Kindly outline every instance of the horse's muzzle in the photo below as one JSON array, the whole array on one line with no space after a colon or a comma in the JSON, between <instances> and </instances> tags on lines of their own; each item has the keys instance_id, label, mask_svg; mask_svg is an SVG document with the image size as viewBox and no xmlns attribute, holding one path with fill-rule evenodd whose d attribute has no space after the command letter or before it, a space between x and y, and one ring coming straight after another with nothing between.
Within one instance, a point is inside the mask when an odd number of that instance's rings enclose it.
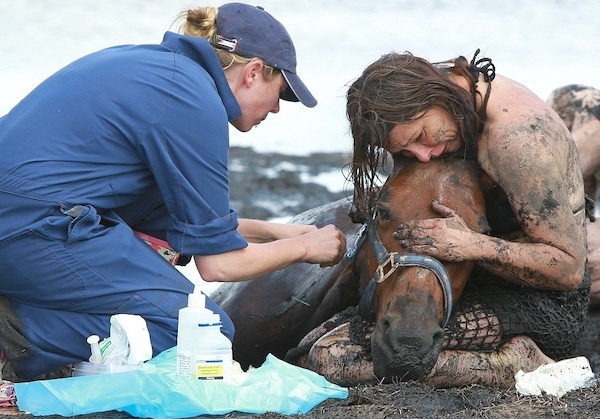
<instances>
[{"instance_id":1,"label":"horse's muzzle","mask_svg":"<svg viewBox=\"0 0 600 419\"><path fill-rule=\"evenodd\" d=\"M384 382L420 380L427 376L435 364L441 351L444 335L443 330L439 327L429 333L425 333L418 335L409 336L405 334L395 336L382 330L378 324L372 336L371 348L374 372L377 377Z\"/></svg>"}]
</instances>

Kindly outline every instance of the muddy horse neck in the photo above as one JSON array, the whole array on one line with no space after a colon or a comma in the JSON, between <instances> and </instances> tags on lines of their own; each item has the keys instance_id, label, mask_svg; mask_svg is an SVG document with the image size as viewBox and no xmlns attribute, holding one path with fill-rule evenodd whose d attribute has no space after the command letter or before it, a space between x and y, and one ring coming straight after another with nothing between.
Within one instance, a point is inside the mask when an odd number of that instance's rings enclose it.
<instances>
[{"instance_id":1,"label":"muddy horse neck","mask_svg":"<svg viewBox=\"0 0 600 419\"><path fill-rule=\"evenodd\" d=\"M444 297L444 316L440 327L445 328L449 320L452 310L452 287L448 273L443 264L433 257L412 253L408 253L388 252L380 238L377 232L375 219L371 219L363 227L360 232L355 245L358 249L364 242L364 236L366 235L377 259L378 265L373 275L364 291L359 304L358 310L362 317L368 319L377 284L381 283L395 273L399 267L415 266L425 268L431 270L435 275L442 288ZM352 257L356 255L356 249L354 249Z\"/></svg>"}]
</instances>

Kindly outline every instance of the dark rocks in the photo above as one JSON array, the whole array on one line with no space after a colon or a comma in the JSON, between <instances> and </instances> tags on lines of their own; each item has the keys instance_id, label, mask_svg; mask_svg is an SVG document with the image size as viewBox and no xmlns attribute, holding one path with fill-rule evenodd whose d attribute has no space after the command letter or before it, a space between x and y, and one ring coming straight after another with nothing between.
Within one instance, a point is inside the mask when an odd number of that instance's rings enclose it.
<instances>
[{"instance_id":1,"label":"dark rocks","mask_svg":"<svg viewBox=\"0 0 600 419\"><path fill-rule=\"evenodd\" d=\"M237 210L240 217L268 220L267 219L291 217L307 210L339 199L351 195L344 187L348 187L342 170L349 164L349 156L345 153L314 153L307 156L298 156L275 153L257 153L252 148L232 147L230 151L230 208ZM329 184L324 186L322 181L315 181L316 177L325 175Z\"/></svg>"}]
</instances>

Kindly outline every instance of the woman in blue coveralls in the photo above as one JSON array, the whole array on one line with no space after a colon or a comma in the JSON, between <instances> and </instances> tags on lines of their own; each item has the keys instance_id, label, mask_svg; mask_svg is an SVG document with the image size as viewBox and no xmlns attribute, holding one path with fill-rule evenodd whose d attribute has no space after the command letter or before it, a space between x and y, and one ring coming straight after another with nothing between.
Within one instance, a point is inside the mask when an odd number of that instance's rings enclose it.
<instances>
[{"instance_id":1,"label":"woman in blue coveralls","mask_svg":"<svg viewBox=\"0 0 600 419\"><path fill-rule=\"evenodd\" d=\"M317 102L297 75L294 45L283 25L261 8L232 2L218 8L204 7L182 13L181 35L167 31L160 45L129 45L110 48L85 56L52 75L0 120L0 283L1 304L0 345L18 378L27 380L90 356L86 338L92 334L108 337L111 315L119 313L138 314L147 321L154 355L176 344L178 310L187 304L187 295L193 291L193 284L135 234L134 230L165 241L188 260L192 256L202 278L207 281L243 281L301 261L329 266L338 262L345 251L345 237L334 225L321 228L241 219L228 205L228 122L241 131L247 131L279 109L279 100L299 101L312 108ZM222 316L224 333L231 339L234 331L230 318L209 298L206 306Z\"/></svg>"}]
</instances>

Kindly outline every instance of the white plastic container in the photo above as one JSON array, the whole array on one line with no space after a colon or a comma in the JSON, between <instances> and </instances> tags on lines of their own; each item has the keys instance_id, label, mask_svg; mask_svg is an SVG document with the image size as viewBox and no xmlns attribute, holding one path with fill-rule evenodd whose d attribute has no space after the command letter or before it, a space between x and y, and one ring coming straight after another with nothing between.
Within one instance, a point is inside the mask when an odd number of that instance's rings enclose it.
<instances>
[{"instance_id":1,"label":"white plastic container","mask_svg":"<svg viewBox=\"0 0 600 419\"><path fill-rule=\"evenodd\" d=\"M139 369L141 365L127 365L105 364L92 363L85 361L74 364L72 375L75 376L86 376L100 374L114 373L131 371Z\"/></svg>"},{"instance_id":2,"label":"white plastic container","mask_svg":"<svg viewBox=\"0 0 600 419\"><path fill-rule=\"evenodd\" d=\"M177 341L177 374L199 380L213 380L218 379L231 380L233 372L232 346L230 340L221 333L221 317L205 307L205 295L199 292L195 292L188 297L188 307L182 308L179 312L178 334Z\"/></svg>"}]
</instances>

